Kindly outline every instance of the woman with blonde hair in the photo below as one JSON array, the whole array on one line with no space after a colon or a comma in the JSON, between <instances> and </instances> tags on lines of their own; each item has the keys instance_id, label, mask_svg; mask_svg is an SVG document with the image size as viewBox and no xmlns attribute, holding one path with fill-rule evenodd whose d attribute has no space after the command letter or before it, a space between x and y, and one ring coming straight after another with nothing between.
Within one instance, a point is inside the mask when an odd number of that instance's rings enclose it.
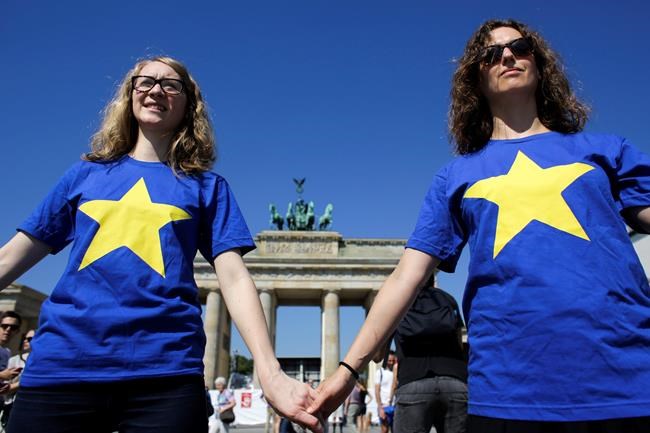
<instances>
[{"instance_id":1,"label":"woman with blonde hair","mask_svg":"<svg viewBox=\"0 0 650 433\"><path fill-rule=\"evenodd\" d=\"M309 411L328 413L354 385L353 378L390 334L413 301L421 284L434 268L453 273L464 244L470 245L469 273L463 301L470 350L468 387L469 391L467 432L474 433L642 433L650 430L650 287L626 230L625 223L643 232L650 232L650 158L619 136L583 132L588 110L573 93L556 54L538 32L515 20L493 20L483 23L469 41L455 71L451 93L450 132L459 155L437 173L423 203L417 223L398 266L381 289L356 340L338 370L319 387L319 398Z\"/></svg>"},{"instance_id":2,"label":"woman with blonde hair","mask_svg":"<svg viewBox=\"0 0 650 433\"><path fill-rule=\"evenodd\" d=\"M36 431L41 432L206 432L207 427L202 360L205 342L197 287L193 275L193 261L197 250L214 266L228 309L253 355L266 398L278 412L318 431L318 420L302 410L311 400L312 389L286 376L280 369L271 344L256 290L241 256L256 247L226 180L209 171L215 159L213 132L199 87L182 63L165 56L139 61L125 76L113 100L107 106L101 127L92 140L92 150L68 170L35 211L18 228L18 233L0 249L0 289L5 287L46 256L72 244L68 265L50 297L42 306L39 325L8 426L8 432Z\"/></svg>"}]
</instances>

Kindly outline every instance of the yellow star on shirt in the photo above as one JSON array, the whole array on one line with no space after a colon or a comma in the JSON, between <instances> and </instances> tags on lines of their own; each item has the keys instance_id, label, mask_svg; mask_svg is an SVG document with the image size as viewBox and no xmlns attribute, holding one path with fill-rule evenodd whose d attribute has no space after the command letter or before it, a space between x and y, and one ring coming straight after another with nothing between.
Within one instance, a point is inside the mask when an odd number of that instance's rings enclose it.
<instances>
[{"instance_id":1,"label":"yellow star on shirt","mask_svg":"<svg viewBox=\"0 0 650 433\"><path fill-rule=\"evenodd\" d=\"M494 259L504 247L533 220L538 221L565 232L586 240L589 238L562 195L563 191L578 178L594 168L588 164L578 163L542 168L520 150L507 174L488 178L478 181L466 191L464 198L482 198L495 203L498 207L495 238L493 252Z\"/></svg>"},{"instance_id":2,"label":"yellow star on shirt","mask_svg":"<svg viewBox=\"0 0 650 433\"><path fill-rule=\"evenodd\" d=\"M191 219L190 215L180 208L170 205L152 202L145 183L144 178L140 178L124 195L120 200L93 200L82 204L78 209L98 223L100 227L94 236L82 260L78 270L83 269L107 254L121 247L125 247L129 249L160 275L165 278L165 271L159 229L172 221Z\"/></svg>"}]
</instances>

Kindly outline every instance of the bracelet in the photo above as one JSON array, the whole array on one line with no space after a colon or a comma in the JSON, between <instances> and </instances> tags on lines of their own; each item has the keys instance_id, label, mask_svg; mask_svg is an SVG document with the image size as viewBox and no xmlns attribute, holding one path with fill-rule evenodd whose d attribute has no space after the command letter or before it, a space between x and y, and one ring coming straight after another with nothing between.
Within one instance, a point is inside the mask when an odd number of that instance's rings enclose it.
<instances>
[{"instance_id":1,"label":"bracelet","mask_svg":"<svg viewBox=\"0 0 650 433\"><path fill-rule=\"evenodd\" d=\"M353 377L357 380L359 379L359 373L353 368L348 364L342 361L340 363L339 361L339 366L342 366L349 370Z\"/></svg>"}]
</instances>

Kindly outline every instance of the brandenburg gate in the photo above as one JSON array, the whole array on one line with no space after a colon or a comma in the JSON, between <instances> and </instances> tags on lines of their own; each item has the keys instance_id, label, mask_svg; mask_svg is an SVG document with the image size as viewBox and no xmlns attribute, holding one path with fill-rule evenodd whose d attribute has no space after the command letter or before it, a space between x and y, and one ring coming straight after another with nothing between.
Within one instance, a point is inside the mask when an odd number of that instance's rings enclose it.
<instances>
[{"instance_id":1,"label":"brandenburg gate","mask_svg":"<svg viewBox=\"0 0 650 433\"><path fill-rule=\"evenodd\" d=\"M362 306L368 312L381 285L395 267L402 254L405 242L401 239L344 239L339 233L332 231L263 231L256 236L257 249L243 257L257 288L271 338L275 345L277 306L321 306L321 379L326 378L336 370L341 357L339 339L340 329L339 306ZM207 339L204 361L206 384L212 384L215 377L228 375L229 362L231 321L219 290L219 285L211 265L198 255L195 264L195 277L200 290L200 297L205 303L205 317L204 326Z\"/></svg>"}]
</instances>

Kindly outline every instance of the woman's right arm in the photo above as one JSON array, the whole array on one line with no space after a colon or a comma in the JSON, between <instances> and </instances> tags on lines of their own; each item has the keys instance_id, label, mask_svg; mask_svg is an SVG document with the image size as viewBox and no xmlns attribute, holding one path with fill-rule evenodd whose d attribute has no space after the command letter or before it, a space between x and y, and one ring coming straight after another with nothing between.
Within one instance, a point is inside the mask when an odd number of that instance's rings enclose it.
<instances>
[{"instance_id":1,"label":"woman's right arm","mask_svg":"<svg viewBox=\"0 0 650 433\"><path fill-rule=\"evenodd\" d=\"M41 260L51 251L51 247L47 244L21 231L20 231L8 242L0 248L0 290L2 290Z\"/></svg>"}]
</instances>

